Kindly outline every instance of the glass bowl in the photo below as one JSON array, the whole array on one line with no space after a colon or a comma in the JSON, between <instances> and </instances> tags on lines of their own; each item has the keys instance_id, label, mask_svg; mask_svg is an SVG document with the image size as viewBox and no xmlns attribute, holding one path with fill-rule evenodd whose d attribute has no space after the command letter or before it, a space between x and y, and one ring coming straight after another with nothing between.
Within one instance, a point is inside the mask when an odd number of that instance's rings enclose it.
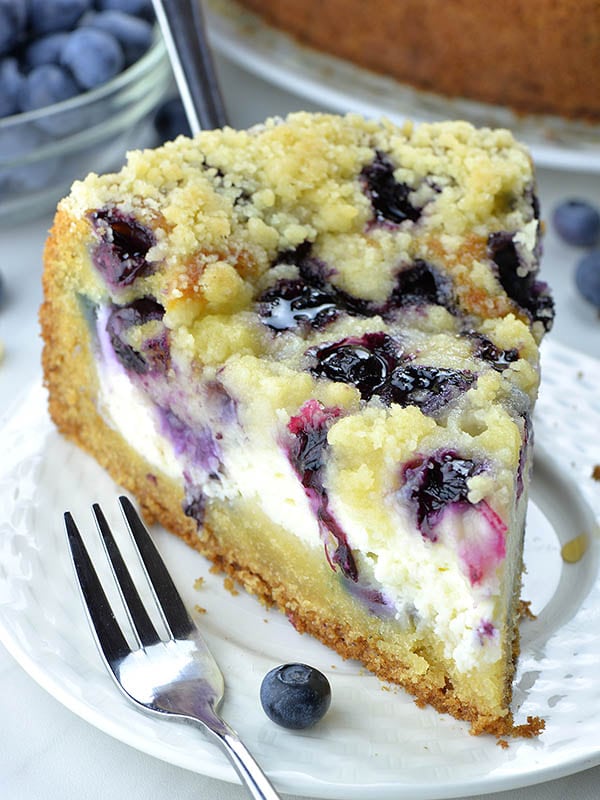
<instances>
[{"instance_id":1,"label":"glass bowl","mask_svg":"<svg viewBox=\"0 0 600 800\"><path fill-rule=\"evenodd\" d=\"M163 41L157 29L152 46L139 60L107 83L78 96L44 108L0 119L0 225L15 224L49 213L61 197L67 194L73 181L91 172L104 173L120 168L127 149L156 145L153 122L156 109L169 96L172 86L172 73Z\"/></svg>"}]
</instances>

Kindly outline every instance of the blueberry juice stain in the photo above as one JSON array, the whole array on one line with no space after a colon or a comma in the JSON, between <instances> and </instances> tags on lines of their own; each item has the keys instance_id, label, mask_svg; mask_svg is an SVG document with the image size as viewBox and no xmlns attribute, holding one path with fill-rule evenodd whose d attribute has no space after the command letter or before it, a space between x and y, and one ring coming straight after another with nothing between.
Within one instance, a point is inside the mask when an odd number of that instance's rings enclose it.
<instances>
[{"instance_id":1,"label":"blueberry juice stain","mask_svg":"<svg viewBox=\"0 0 600 800\"><path fill-rule=\"evenodd\" d=\"M318 520L319 528L324 539L326 556L333 569L339 567L344 576L354 582L358 581L358 570L346 536L344 532L328 507L328 495L323 483L323 473L327 443L327 433L332 424L341 414L340 409L325 407L316 400L311 399L302 406L298 414L290 419L288 426L291 439L288 449L288 457L301 483ZM335 543L333 548L329 545L332 539Z\"/></svg>"}]
</instances>

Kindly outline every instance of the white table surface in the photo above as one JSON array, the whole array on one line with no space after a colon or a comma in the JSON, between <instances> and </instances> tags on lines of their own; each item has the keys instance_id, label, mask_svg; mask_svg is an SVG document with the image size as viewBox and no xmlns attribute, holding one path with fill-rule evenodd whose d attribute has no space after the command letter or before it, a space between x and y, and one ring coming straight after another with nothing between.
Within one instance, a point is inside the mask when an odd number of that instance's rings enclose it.
<instances>
[{"instance_id":1,"label":"white table surface","mask_svg":"<svg viewBox=\"0 0 600 800\"><path fill-rule=\"evenodd\" d=\"M15 800L138 800L204 798L208 800L241 800L247 796L241 786L216 781L151 758L104 734L62 706L35 683L0 645L0 798ZM41 298L41 253L51 217L47 217L8 229L0 227L0 270L5 280L5 301L0 308L0 338L6 350L0 366L0 416L10 405L13 398L39 377L40 344L36 314ZM558 241L550 228L546 237L543 276L553 286L557 307L557 318L552 337L565 344L600 359L600 316L579 297L573 283L573 271L578 252ZM273 88L219 59L219 69L232 123L243 128L270 115L310 107L306 101ZM485 796L492 800L596 800L600 795L600 766L550 783ZM545 169L538 172L542 209L547 216L556 202L569 196L586 197L600 207L600 176L570 173Z\"/></svg>"}]
</instances>

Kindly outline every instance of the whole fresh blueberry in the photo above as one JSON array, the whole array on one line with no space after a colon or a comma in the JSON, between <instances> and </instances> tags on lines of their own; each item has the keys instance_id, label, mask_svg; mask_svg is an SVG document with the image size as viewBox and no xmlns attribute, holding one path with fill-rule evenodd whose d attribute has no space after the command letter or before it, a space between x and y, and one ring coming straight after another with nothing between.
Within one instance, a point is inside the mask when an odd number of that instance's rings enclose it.
<instances>
[{"instance_id":1,"label":"whole fresh blueberry","mask_svg":"<svg viewBox=\"0 0 600 800\"><path fill-rule=\"evenodd\" d=\"M125 64L125 57L122 49L115 37L105 31L89 27L83 27L75 30L69 35L61 54L61 63L71 71L78 85L85 90L91 89L106 82L118 74L123 68Z\"/></svg>"},{"instance_id":2,"label":"whole fresh blueberry","mask_svg":"<svg viewBox=\"0 0 600 800\"><path fill-rule=\"evenodd\" d=\"M191 131L182 102L179 97L173 97L165 102L158 110L156 114L154 123L161 142L171 141L180 135L191 136Z\"/></svg>"},{"instance_id":3,"label":"whole fresh blueberry","mask_svg":"<svg viewBox=\"0 0 600 800\"><path fill-rule=\"evenodd\" d=\"M152 25L146 20L118 10L109 10L100 12L90 12L80 21L80 27L90 27L107 32L115 38L122 47L125 58L125 65L128 66L136 62L149 48L152 42L153 34Z\"/></svg>"},{"instance_id":4,"label":"whole fresh blueberry","mask_svg":"<svg viewBox=\"0 0 600 800\"><path fill-rule=\"evenodd\" d=\"M46 107L75 96L79 93L78 87L69 73L63 68L54 64L45 64L34 69L27 75L23 83L20 101L20 109L24 112Z\"/></svg>"},{"instance_id":5,"label":"whole fresh blueberry","mask_svg":"<svg viewBox=\"0 0 600 800\"><path fill-rule=\"evenodd\" d=\"M569 199L558 205L553 212L553 221L556 231L563 240L572 245L586 247L595 245L600 239L600 211L584 199Z\"/></svg>"},{"instance_id":6,"label":"whole fresh blueberry","mask_svg":"<svg viewBox=\"0 0 600 800\"><path fill-rule=\"evenodd\" d=\"M117 10L152 21L154 18L154 13L152 0L97 0L96 7L100 10Z\"/></svg>"},{"instance_id":7,"label":"whole fresh blueberry","mask_svg":"<svg viewBox=\"0 0 600 800\"><path fill-rule=\"evenodd\" d=\"M93 0L28 0L29 6L29 20L33 34L46 34L61 31L69 31L74 27L80 18L93 5Z\"/></svg>"},{"instance_id":8,"label":"whole fresh blueberry","mask_svg":"<svg viewBox=\"0 0 600 800\"><path fill-rule=\"evenodd\" d=\"M24 53L24 59L26 68L30 70L46 64L59 64L60 55L68 37L68 33L64 32L56 32L31 41L27 46Z\"/></svg>"},{"instance_id":9,"label":"whole fresh blueberry","mask_svg":"<svg viewBox=\"0 0 600 800\"><path fill-rule=\"evenodd\" d=\"M260 700L266 714L275 723L285 728L299 730L313 726L325 715L331 703L331 689L328 679L317 669L301 663L289 663L273 669L264 677L260 690Z\"/></svg>"},{"instance_id":10,"label":"whole fresh blueberry","mask_svg":"<svg viewBox=\"0 0 600 800\"><path fill-rule=\"evenodd\" d=\"M0 118L9 116L19 111L19 97L21 92L24 79L16 59L11 57L7 57L0 60Z\"/></svg>"},{"instance_id":11,"label":"whole fresh blueberry","mask_svg":"<svg viewBox=\"0 0 600 800\"><path fill-rule=\"evenodd\" d=\"M0 54L5 54L14 50L21 40L26 30L27 18L27 0L0 0Z\"/></svg>"},{"instance_id":12,"label":"whole fresh blueberry","mask_svg":"<svg viewBox=\"0 0 600 800\"><path fill-rule=\"evenodd\" d=\"M579 261L576 267L575 276L576 285L580 292L587 300L598 308L600 308L600 248L589 253Z\"/></svg>"},{"instance_id":13,"label":"whole fresh blueberry","mask_svg":"<svg viewBox=\"0 0 600 800\"><path fill-rule=\"evenodd\" d=\"M6 168L0 167L0 196L41 189L56 179L57 172L60 168L60 160L56 158L46 158L39 160L27 161L31 153L48 141L48 137L31 124L21 125L16 128L8 128L0 131L0 155L8 157L14 161L22 158L25 162Z\"/></svg>"}]
</instances>

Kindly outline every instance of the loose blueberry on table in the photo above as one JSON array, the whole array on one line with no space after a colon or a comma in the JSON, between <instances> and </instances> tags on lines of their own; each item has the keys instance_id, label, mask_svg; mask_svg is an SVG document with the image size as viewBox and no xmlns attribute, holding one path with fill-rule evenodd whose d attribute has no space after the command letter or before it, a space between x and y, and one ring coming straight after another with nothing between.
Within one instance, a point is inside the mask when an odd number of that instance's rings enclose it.
<instances>
[{"instance_id":1,"label":"loose blueberry on table","mask_svg":"<svg viewBox=\"0 0 600 800\"><path fill-rule=\"evenodd\" d=\"M555 230L564 241L574 246L587 247L593 246L600 241L600 211L587 201L582 199L570 199L560 203L553 212L553 222Z\"/></svg>"},{"instance_id":2,"label":"loose blueberry on table","mask_svg":"<svg viewBox=\"0 0 600 800\"><path fill-rule=\"evenodd\" d=\"M286 729L299 730L311 727L321 720L329 708L331 700L331 687L325 675L315 668L301 663L288 663L273 669L264 677L260 690L260 701L265 712L272 721Z\"/></svg>"},{"instance_id":3,"label":"loose blueberry on table","mask_svg":"<svg viewBox=\"0 0 600 800\"><path fill-rule=\"evenodd\" d=\"M599 309L600 309L600 248L590 252L579 261L576 267L575 276L576 285L583 297Z\"/></svg>"}]
</instances>

